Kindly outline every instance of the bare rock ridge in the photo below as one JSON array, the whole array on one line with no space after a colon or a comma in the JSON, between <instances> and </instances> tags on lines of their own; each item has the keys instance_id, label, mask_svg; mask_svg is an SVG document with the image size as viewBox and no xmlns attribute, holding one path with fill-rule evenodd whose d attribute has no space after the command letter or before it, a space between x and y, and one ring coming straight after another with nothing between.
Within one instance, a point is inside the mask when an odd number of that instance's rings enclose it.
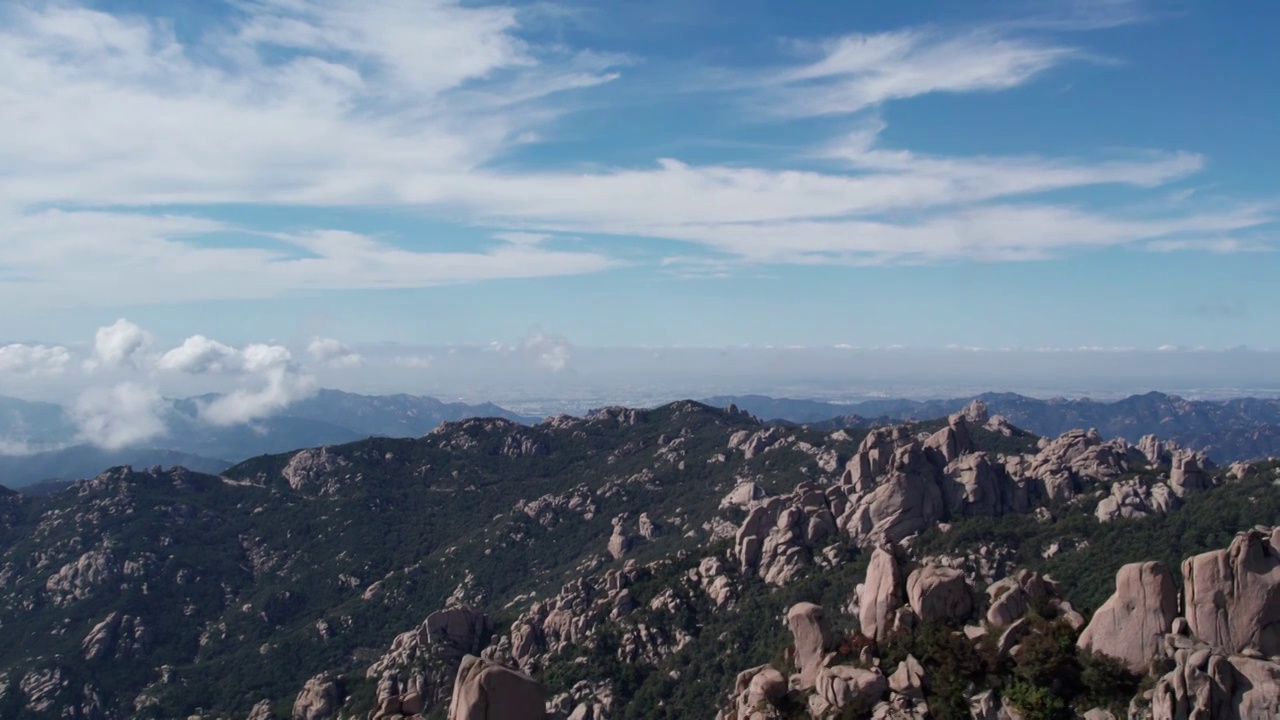
<instances>
[{"instance_id":1,"label":"bare rock ridge","mask_svg":"<svg viewBox=\"0 0 1280 720\"><path fill-rule=\"evenodd\" d=\"M1138 448L1120 440L1103 441L1095 431L1072 431L1021 453L979 451L974 433L983 432L1014 438L1018 432L975 403L929 434L905 425L871 430L841 464L831 465L820 445L799 441L777 428L737 431L714 462L723 463L732 454L759 461L790 450L807 454L820 472L779 491L741 475L719 502L719 511L737 520L729 552L690 558L690 568L656 593L643 589L672 559L641 563L629 558L639 545L660 540L668 526L698 537L675 515L630 511L612 516L604 564L594 563L554 595L530 599L507 631L490 626L469 608L449 608L451 622L431 618L417 633L407 633L365 674L379 680L375 720L425 713L448 704L451 712L481 713L492 690L471 675L534 678L615 629L611 660L657 667L694 640L685 629L649 618L680 616L699 598L731 612L752 577L770 587L785 587L810 574L843 565L857 551L870 552L870 565L845 608L825 608L809 602L792 605L782 620L792 636L790 676L778 666L760 666L740 673L720 713L721 720L781 718L784 708L799 701L813 719L851 713L883 718L928 718L930 693L927 669L914 655L885 668L877 647L928 626L952 626L978 653L983 646L1013 664L1058 623L1082 652L1110 656L1139 674L1158 661L1177 662L1171 649L1182 611L1170 570L1156 562L1127 565L1116 576L1116 592L1087 622L1050 577L1014 567L999 556L919 557L912 549L914 537L935 526L969 518L1031 513L1046 516L1049 503L1084 504L1103 522L1175 511L1184 497L1211 488L1221 477L1203 456L1145 437ZM583 681L545 700L549 718L614 718L622 703L606 680ZM570 493L517 502L514 508L551 530L569 513L598 512L601 494L577 488ZM1270 618L1251 590L1240 600L1212 606L1225 617L1239 617L1241 627ZM995 717L1015 718L1017 710L997 694L976 692L966 701ZM1266 583L1270 569L1238 560L1218 562L1241 574L1245 587ZM680 436L663 435L654 455L671 464L686 462ZM430 656L440 668L458 667L463 653L477 657L466 672L429 674L411 668ZM639 417L622 410L601 412L595 420L632 425ZM850 620L860 629L849 635L832 631ZM1212 578L1225 578L1226 570L1205 570ZM1236 597L1208 589L1203 596ZM582 421L563 420L566 430ZM453 693L441 692L453 679Z\"/></svg>"}]
</instances>

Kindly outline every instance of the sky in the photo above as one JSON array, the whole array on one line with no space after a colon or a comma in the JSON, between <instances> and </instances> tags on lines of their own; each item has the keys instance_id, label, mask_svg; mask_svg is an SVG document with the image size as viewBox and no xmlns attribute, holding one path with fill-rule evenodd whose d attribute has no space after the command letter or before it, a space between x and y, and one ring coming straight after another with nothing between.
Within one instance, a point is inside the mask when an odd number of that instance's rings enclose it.
<instances>
[{"instance_id":1,"label":"sky","mask_svg":"<svg viewBox=\"0 0 1280 720\"><path fill-rule=\"evenodd\" d=\"M968 381L998 385L1012 356L1027 373L1020 386L1114 387L1109 368L1132 367L1130 386L1280 387L1272 352L1280 351L1280 176L1276 176L1280 5L1256 1L1031 0L889 3L739 0L496 3L441 0L69 0L0 2L0 394L103 397L226 389L279 407L318 384L368 389L538 393L614 369L614 388L625 385L623 356L641 376L656 351L668 359L657 385L698 387L735 369L785 387L790 373L874 386L873 362L831 359L831 350L866 352L888 368L911 366L874 353L903 348L920 352L926 376L985 357ZM781 361L691 360L691 347L714 359L744 348L791 352ZM903 378L897 387L936 387L938 377ZM448 359L462 355L508 359L506 365Z\"/></svg>"}]
</instances>

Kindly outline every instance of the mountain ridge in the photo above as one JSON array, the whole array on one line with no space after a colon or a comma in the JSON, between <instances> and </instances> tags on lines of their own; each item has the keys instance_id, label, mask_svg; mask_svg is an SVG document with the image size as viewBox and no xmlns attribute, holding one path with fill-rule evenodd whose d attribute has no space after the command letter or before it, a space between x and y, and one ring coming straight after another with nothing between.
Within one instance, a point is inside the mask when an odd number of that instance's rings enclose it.
<instances>
[{"instance_id":1,"label":"mountain ridge","mask_svg":"<svg viewBox=\"0 0 1280 720\"><path fill-rule=\"evenodd\" d=\"M706 401L712 404L735 404L763 418L789 421L829 429L839 427L849 415L857 425L869 418L903 421L942 416L959 411L975 399L983 402L992 414L1003 415L1013 424L1041 435L1057 435L1073 428L1096 428L1105 437L1135 440L1144 435L1153 434L1205 451L1221 463L1280 455L1280 398L1240 398L1228 400L1192 400L1154 391L1108 402L1063 398L1039 399L1012 393L990 392L968 397L939 400L887 399L848 403L782 398L760 395L712 397Z\"/></svg>"},{"instance_id":2,"label":"mountain ridge","mask_svg":"<svg viewBox=\"0 0 1280 720\"><path fill-rule=\"evenodd\" d=\"M191 469L216 472L246 458L316 446L351 442L373 436L411 437L425 434L442 422L477 416L503 417L524 423L533 420L490 403L472 404L442 401L432 397L408 395L372 396L325 389L275 415L248 423L219 427L199 420L200 405L218 396L208 395L172 400L163 415L167 433L139 447L95 451L83 443L64 409L56 405L3 398L0 402L0 436L15 444L32 446L37 452L0 455L0 482L14 488L45 480L65 480L92 477L107 466L189 465Z\"/></svg>"},{"instance_id":3,"label":"mountain ridge","mask_svg":"<svg viewBox=\"0 0 1280 720\"><path fill-rule=\"evenodd\" d=\"M1067 599L1084 613L1097 608L1118 565L1140 552L1195 549L1278 514L1270 466L1213 469L1203 456L1149 438L1136 447L1081 430L1039 439L973 406L952 416L895 427L823 431L766 424L742 409L682 401L650 409L607 407L583 417L557 416L532 426L489 417L446 422L421 438L378 438L253 458L213 476L178 470L116 468L39 499L0 493L0 681L0 705L17 702L30 719L62 707L83 720L128 717L337 717L403 717L402 708L425 707L425 717L442 717L461 650L514 661L539 677L570 711L583 704L614 708L594 717L710 717L744 666L768 662L787 635L776 620L798 601L834 608L849 602L877 543L914 538L913 545L941 548L992 580L1019 565L1060 576ZM443 631L458 640L443 656L436 649ZM1159 531L1168 525L1181 539L1171 544Z\"/></svg>"}]
</instances>

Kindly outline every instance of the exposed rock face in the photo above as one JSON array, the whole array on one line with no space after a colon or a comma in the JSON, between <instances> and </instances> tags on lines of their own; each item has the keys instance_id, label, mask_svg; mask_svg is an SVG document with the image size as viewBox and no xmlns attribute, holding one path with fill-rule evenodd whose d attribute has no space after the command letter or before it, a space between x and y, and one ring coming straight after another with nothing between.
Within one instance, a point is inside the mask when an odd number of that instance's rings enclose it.
<instances>
[{"instance_id":1,"label":"exposed rock face","mask_svg":"<svg viewBox=\"0 0 1280 720\"><path fill-rule=\"evenodd\" d=\"M566 583L556 596L534 603L512 623L509 634L484 651L485 658L515 663L524 671L535 673L556 655L573 647L592 643L602 627L613 627L623 629L616 652L619 662L656 664L688 643L692 637L684 629L660 623L630 622L629 617L638 606L629 589L642 573L651 572L653 565L640 567L633 561L627 561L621 569L610 568L599 574L579 577ZM647 604L650 610L674 613L683 610L686 596L703 592L704 581L714 588L725 585L726 603L732 596L733 585L722 574L705 581L700 572L692 570L652 599ZM724 569L718 558L711 558L707 568Z\"/></svg>"},{"instance_id":2,"label":"exposed rock face","mask_svg":"<svg viewBox=\"0 0 1280 720\"><path fill-rule=\"evenodd\" d=\"M847 665L835 666L822 668L816 680L816 702L811 702L811 711L816 710L815 717L828 717L827 712L837 716L843 711L852 714L871 709L886 691L888 684L883 674L877 669L864 669Z\"/></svg>"},{"instance_id":3,"label":"exposed rock face","mask_svg":"<svg viewBox=\"0 0 1280 720\"><path fill-rule=\"evenodd\" d=\"M1178 443L1171 441L1162 441L1156 436L1151 433L1140 438L1137 448L1151 465L1162 465L1171 463L1173 454L1178 449Z\"/></svg>"},{"instance_id":4,"label":"exposed rock face","mask_svg":"<svg viewBox=\"0 0 1280 720\"><path fill-rule=\"evenodd\" d=\"M791 608L788 614L788 624L794 638L795 650L795 661L800 671L800 686L805 689L812 688L816 682L820 664L824 654L831 641L825 621L823 607L810 603L799 603Z\"/></svg>"},{"instance_id":5,"label":"exposed rock face","mask_svg":"<svg viewBox=\"0 0 1280 720\"><path fill-rule=\"evenodd\" d=\"M846 529L859 545L880 542L896 543L915 533L921 532L944 518L944 506L942 496L933 471L918 449L908 448L895 456L894 465L903 469L891 472L878 487L857 503Z\"/></svg>"},{"instance_id":6,"label":"exposed rock face","mask_svg":"<svg viewBox=\"0 0 1280 720\"><path fill-rule=\"evenodd\" d=\"M742 573L757 573L769 584L784 585L808 566L816 552L836 539L838 532L835 511L844 500L841 492L835 488L824 489L815 482L807 481L800 484L787 496L770 498L754 506L735 535L735 552L740 560Z\"/></svg>"},{"instance_id":7,"label":"exposed rock face","mask_svg":"<svg viewBox=\"0 0 1280 720\"><path fill-rule=\"evenodd\" d=\"M1128 472L1134 464L1143 462L1142 455L1121 440L1103 442L1096 431L1072 430L1047 443L1029 462L1025 472L1043 484L1044 494L1049 500L1069 501L1079 492L1081 478L1110 479Z\"/></svg>"},{"instance_id":8,"label":"exposed rock face","mask_svg":"<svg viewBox=\"0 0 1280 720\"><path fill-rule=\"evenodd\" d=\"M972 595L963 573L958 570L929 563L913 571L907 579L907 597L910 606L923 623L966 618L973 609Z\"/></svg>"},{"instance_id":9,"label":"exposed rock face","mask_svg":"<svg viewBox=\"0 0 1280 720\"><path fill-rule=\"evenodd\" d=\"M1206 489L1212 485L1204 469L1207 461L1199 454L1184 450L1180 450L1173 455L1171 463L1170 478L1169 484L1174 493L1180 497Z\"/></svg>"},{"instance_id":10,"label":"exposed rock face","mask_svg":"<svg viewBox=\"0 0 1280 720\"><path fill-rule=\"evenodd\" d=\"M658 537L660 530L656 523L652 521L647 513L641 513L638 519L638 523L639 535L646 540L652 540Z\"/></svg>"},{"instance_id":11,"label":"exposed rock face","mask_svg":"<svg viewBox=\"0 0 1280 720\"><path fill-rule=\"evenodd\" d=\"M1201 640L1234 654L1250 648L1267 656L1280 656L1280 526L1272 530L1255 529L1238 535L1227 549L1213 551L1189 558L1183 562L1186 614L1191 631Z\"/></svg>"},{"instance_id":12,"label":"exposed rock face","mask_svg":"<svg viewBox=\"0 0 1280 720\"><path fill-rule=\"evenodd\" d=\"M936 465L945 465L972 451L972 443L968 428L968 424L963 414L957 414L949 418L948 426L936 432L924 441L923 446L927 454L934 455Z\"/></svg>"},{"instance_id":13,"label":"exposed rock face","mask_svg":"<svg viewBox=\"0 0 1280 720\"><path fill-rule=\"evenodd\" d=\"M1152 720L1248 720L1280 717L1280 664L1256 658L1223 655L1219 650L1202 645L1175 650L1176 667L1157 682L1152 699Z\"/></svg>"},{"instance_id":14,"label":"exposed rock face","mask_svg":"<svg viewBox=\"0 0 1280 720\"><path fill-rule=\"evenodd\" d=\"M272 703L268 700L263 700L254 705L246 719L247 720L273 720Z\"/></svg>"},{"instance_id":15,"label":"exposed rock face","mask_svg":"<svg viewBox=\"0 0 1280 720\"><path fill-rule=\"evenodd\" d=\"M734 489L723 497L719 506L722 510L731 507L738 507L746 509L752 506L755 502L764 498L766 493L763 488L753 482L748 481L737 484Z\"/></svg>"},{"instance_id":16,"label":"exposed rock face","mask_svg":"<svg viewBox=\"0 0 1280 720\"><path fill-rule=\"evenodd\" d=\"M323 673L308 680L297 697L292 709L291 720L329 720L335 716L341 702L341 692L336 678L328 673Z\"/></svg>"},{"instance_id":17,"label":"exposed rock face","mask_svg":"<svg viewBox=\"0 0 1280 720\"><path fill-rule=\"evenodd\" d=\"M625 514L614 518L612 522L613 526L613 531L611 536L608 541L607 548L608 552L615 560L620 559L631 549L636 539L625 531Z\"/></svg>"},{"instance_id":18,"label":"exposed rock face","mask_svg":"<svg viewBox=\"0 0 1280 720\"><path fill-rule=\"evenodd\" d=\"M91 630L82 641L83 658L91 662L111 657L133 657L145 652L150 635L140 618L113 612Z\"/></svg>"},{"instance_id":19,"label":"exposed rock face","mask_svg":"<svg viewBox=\"0 0 1280 720\"><path fill-rule=\"evenodd\" d=\"M346 459L332 452L326 447L303 450L295 454L281 472L283 478L293 490L317 490L329 486L324 478L335 470L349 464Z\"/></svg>"},{"instance_id":20,"label":"exposed rock face","mask_svg":"<svg viewBox=\"0 0 1280 720\"><path fill-rule=\"evenodd\" d=\"M856 454L850 461L842 478L842 483L864 490L874 486L876 479L886 473L897 449L913 443L914 439L907 426L896 426L888 428L881 428L871 431L861 443Z\"/></svg>"},{"instance_id":21,"label":"exposed rock face","mask_svg":"<svg viewBox=\"0 0 1280 720\"><path fill-rule=\"evenodd\" d=\"M1168 633L1177 614L1177 598L1172 572L1160 562L1126 564L1117 572L1115 593L1099 608L1078 639L1077 644L1081 649L1109 655L1122 661L1135 673L1145 673L1151 661L1158 656L1163 646L1164 635Z\"/></svg>"},{"instance_id":22,"label":"exposed rock face","mask_svg":"<svg viewBox=\"0 0 1280 720\"><path fill-rule=\"evenodd\" d=\"M388 652L366 670L366 677L378 679L377 702L381 705L393 705L401 711L412 706L432 708L448 699L453 689L457 667L464 656L479 653L488 645L493 634L492 622L487 615L467 605L458 605L431 614L418 628L401 634L394 639Z\"/></svg>"},{"instance_id":23,"label":"exposed rock face","mask_svg":"<svg viewBox=\"0 0 1280 720\"><path fill-rule=\"evenodd\" d=\"M545 692L541 685L528 676L506 667L468 655L463 660L458 672L450 707L449 720L543 720L545 713Z\"/></svg>"},{"instance_id":24,"label":"exposed rock face","mask_svg":"<svg viewBox=\"0 0 1280 720\"><path fill-rule=\"evenodd\" d=\"M785 696L788 691L787 679L777 670L767 665L763 665L741 672L737 676L733 693L732 713L727 716L728 720L774 720L781 717L774 704Z\"/></svg>"},{"instance_id":25,"label":"exposed rock face","mask_svg":"<svg viewBox=\"0 0 1280 720\"><path fill-rule=\"evenodd\" d=\"M86 552L74 561L63 566L53 575L48 578L45 584L45 590L55 605L66 605L92 596L103 586L115 579L119 573L118 565L107 553L95 550Z\"/></svg>"},{"instance_id":26,"label":"exposed rock face","mask_svg":"<svg viewBox=\"0 0 1280 720\"><path fill-rule=\"evenodd\" d=\"M1182 505L1180 496L1164 483L1156 483L1148 488L1141 480L1133 479L1114 483L1111 487L1109 496L1101 500L1096 509L1095 514L1100 522L1108 522L1123 518L1139 518L1154 514L1166 514Z\"/></svg>"},{"instance_id":27,"label":"exposed rock face","mask_svg":"<svg viewBox=\"0 0 1280 720\"><path fill-rule=\"evenodd\" d=\"M1002 478L986 453L973 453L956 458L945 467L942 488L949 517L997 516L1011 511L1025 511L1030 504L1025 487L1019 487Z\"/></svg>"},{"instance_id":28,"label":"exposed rock face","mask_svg":"<svg viewBox=\"0 0 1280 720\"><path fill-rule=\"evenodd\" d=\"M1046 608L1056 617L1061 618L1074 628L1078 629L1084 627L1085 621L1082 615L1063 599L1056 584L1048 577L1022 568L1010 576L989 585L986 591L989 599L989 605L985 620L995 629L1005 629L1022 620L1033 606Z\"/></svg>"},{"instance_id":29,"label":"exposed rock face","mask_svg":"<svg viewBox=\"0 0 1280 720\"><path fill-rule=\"evenodd\" d=\"M892 548L877 547L872 554L864 583L858 586L859 623L863 634L877 640L884 640L891 630L893 615L906 603L905 580Z\"/></svg>"},{"instance_id":30,"label":"exposed rock face","mask_svg":"<svg viewBox=\"0 0 1280 720\"><path fill-rule=\"evenodd\" d=\"M987 424L990 420L988 406L980 399L975 398L961 413L968 422L980 426Z\"/></svg>"},{"instance_id":31,"label":"exposed rock face","mask_svg":"<svg viewBox=\"0 0 1280 720\"><path fill-rule=\"evenodd\" d=\"M736 593L731 579L725 574L726 570L723 563L717 557L706 557L700 563L697 572L697 581L719 609L727 606L734 600Z\"/></svg>"}]
</instances>

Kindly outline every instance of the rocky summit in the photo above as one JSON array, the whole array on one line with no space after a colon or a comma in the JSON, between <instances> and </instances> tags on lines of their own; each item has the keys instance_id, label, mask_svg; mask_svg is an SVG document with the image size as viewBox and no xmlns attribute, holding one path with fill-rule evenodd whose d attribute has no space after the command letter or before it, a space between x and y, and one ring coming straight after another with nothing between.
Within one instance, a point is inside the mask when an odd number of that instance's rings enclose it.
<instances>
[{"instance_id":1,"label":"rocky summit","mask_svg":"<svg viewBox=\"0 0 1280 720\"><path fill-rule=\"evenodd\" d=\"M181 469L117 467L44 496L0 495L0 718L453 719L623 718L820 719L1266 718L1280 716L1280 460L1215 465L1208 454L1149 435L1129 441L1084 428L1038 437L976 403L933 421L820 429L763 422L742 410L684 401L649 410L616 407L524 425L498 418L447 422L419 439L378 438L251 459L214 476Z\"/></svg>"}]
</instances>

